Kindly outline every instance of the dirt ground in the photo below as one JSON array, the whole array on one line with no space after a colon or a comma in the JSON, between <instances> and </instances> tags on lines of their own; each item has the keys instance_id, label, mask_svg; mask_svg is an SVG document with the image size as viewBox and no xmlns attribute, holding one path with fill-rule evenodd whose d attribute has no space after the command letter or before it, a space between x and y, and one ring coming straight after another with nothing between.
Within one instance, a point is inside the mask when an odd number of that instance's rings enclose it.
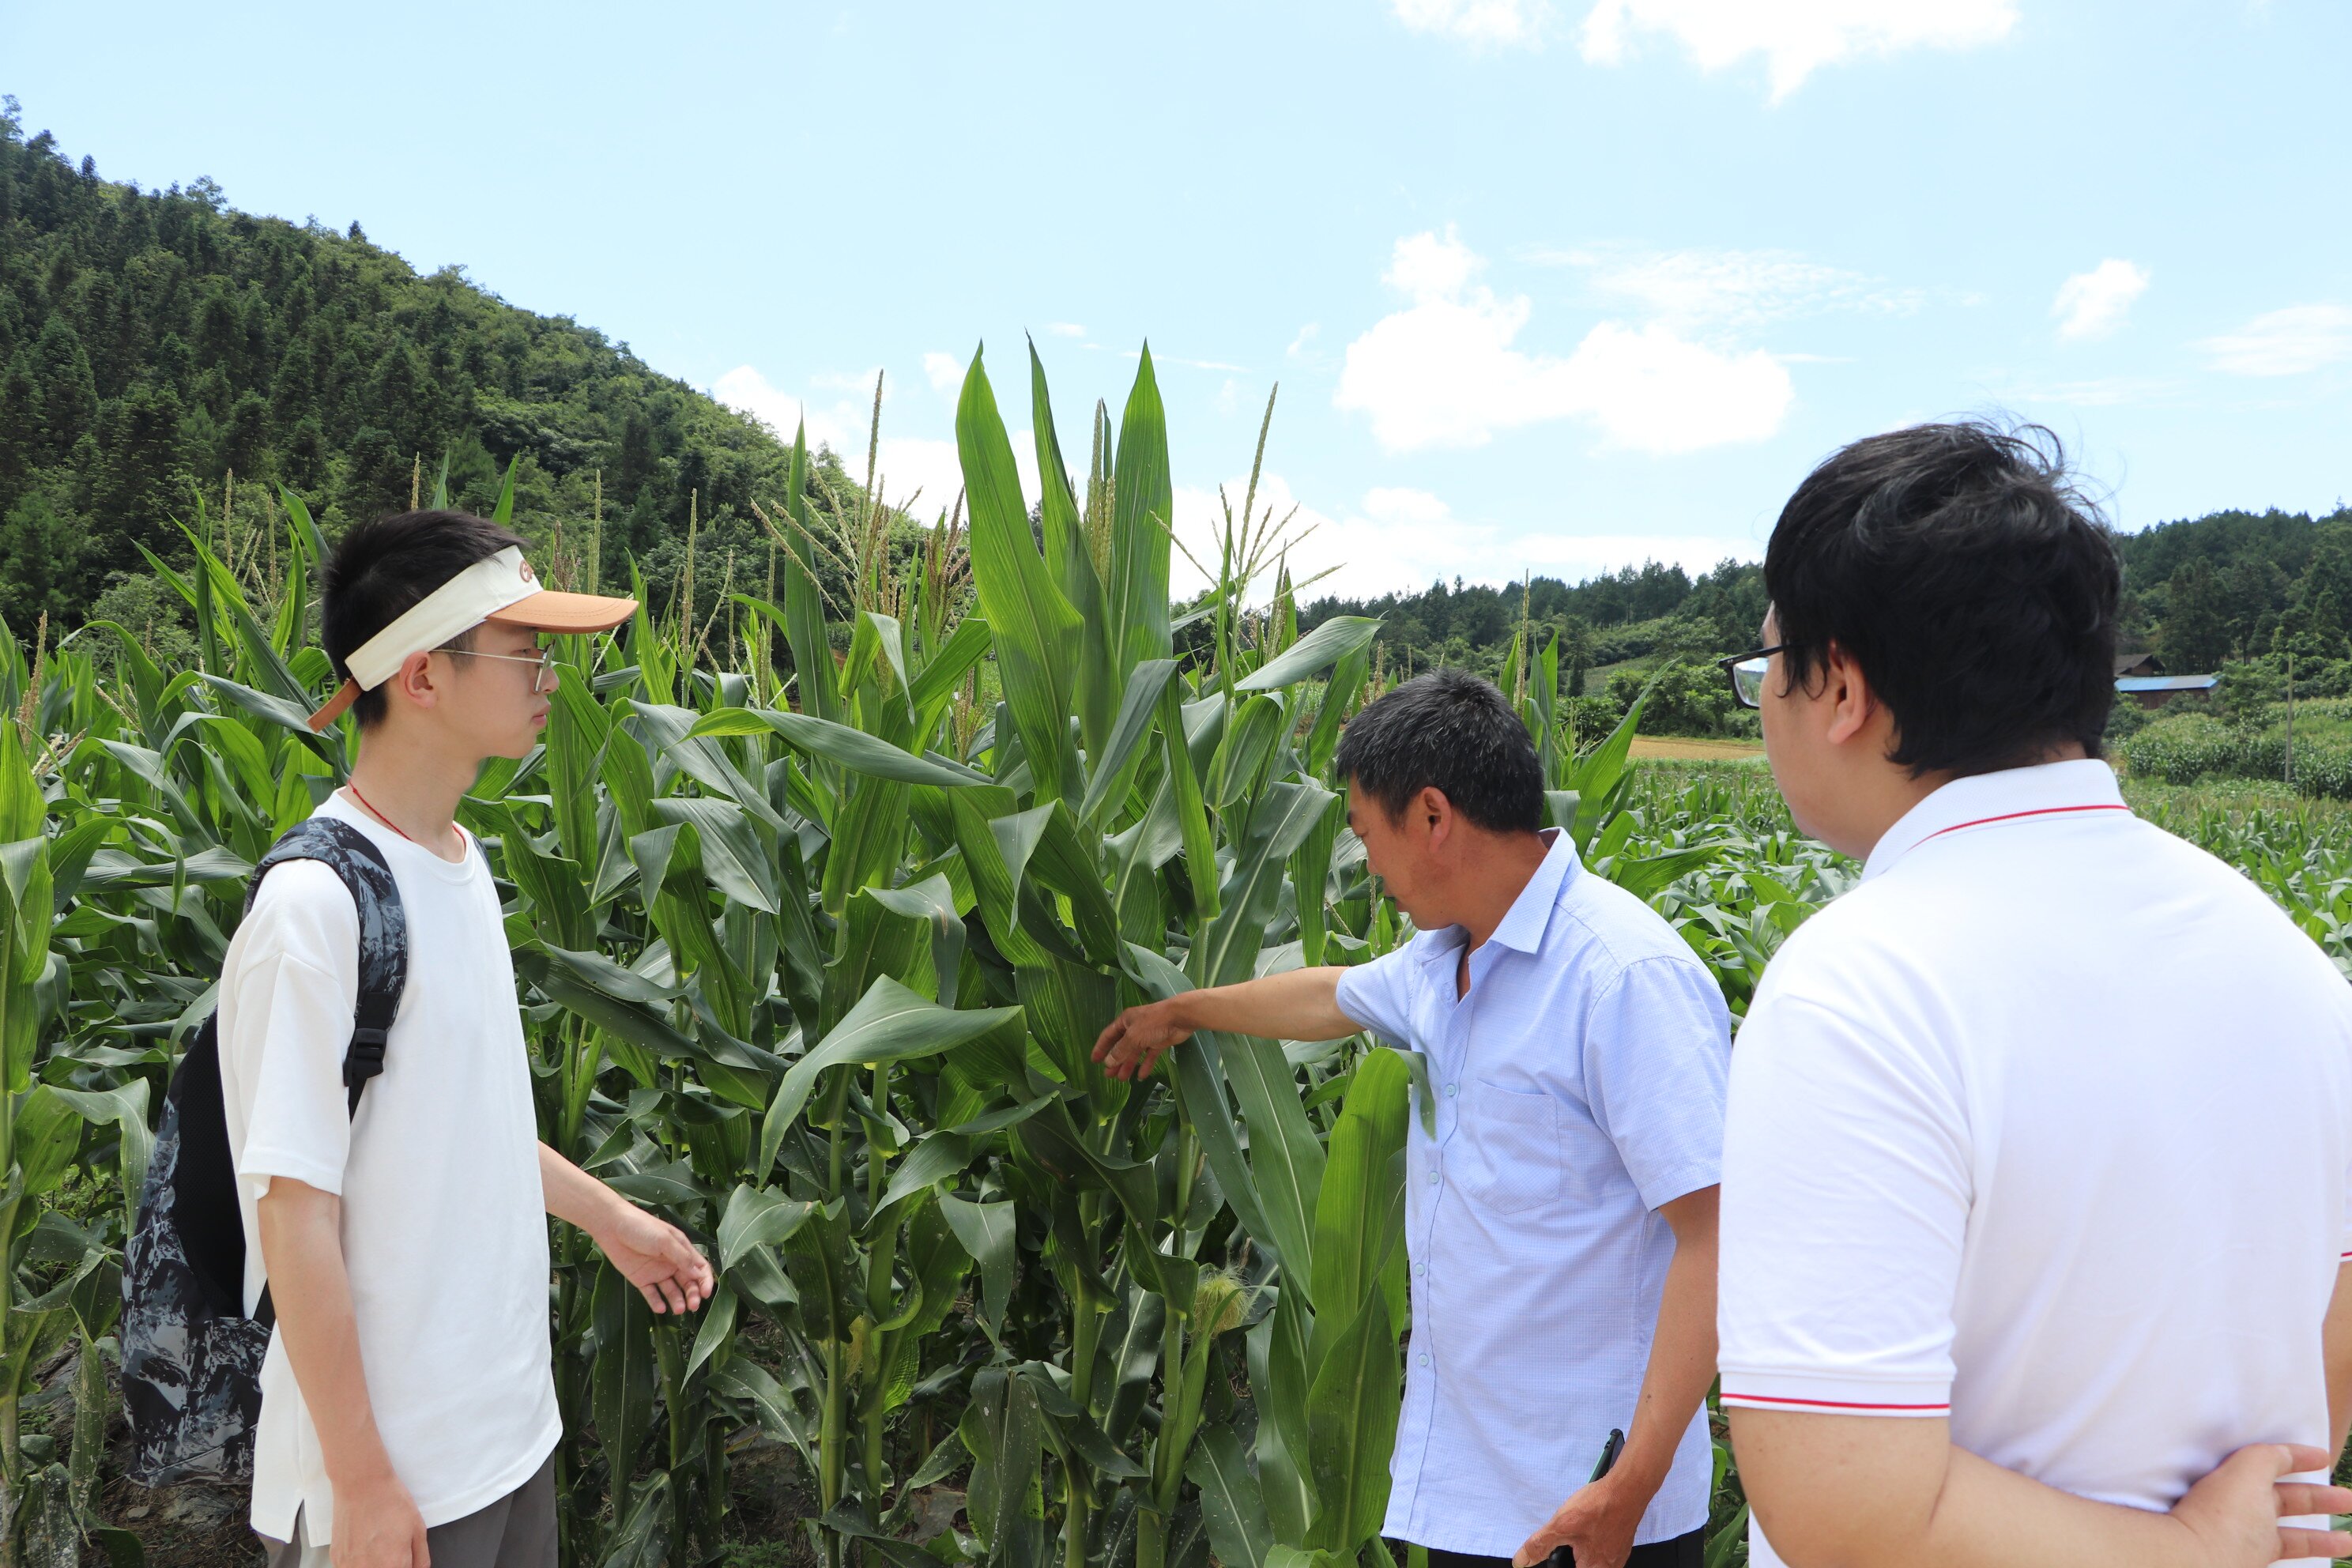
<instances>
[{"instance_id":1,"label":"dirt ground","mask_svg":"<svg viewBox=\"0 0 2352 1568\"><path fill-rule=\"evenodd\" d=\"M1761 741L1735 739L1635 736L1630 752L1633 758L1665 761L1740 761L1764 756Z\"/></svg>"}]
</instances>

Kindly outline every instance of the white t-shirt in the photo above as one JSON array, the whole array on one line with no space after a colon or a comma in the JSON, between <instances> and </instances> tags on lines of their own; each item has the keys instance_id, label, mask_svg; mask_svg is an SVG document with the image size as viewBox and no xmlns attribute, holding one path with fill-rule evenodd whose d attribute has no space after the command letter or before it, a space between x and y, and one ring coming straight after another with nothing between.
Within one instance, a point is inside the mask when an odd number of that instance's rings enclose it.
<instances>
[{"instance_id":1,"label":"white t-shirt","mask_svg":"<svg viewBox=\"0 0 2352 1568\"><path fill-rule=\"evenodd\" d=\"M385 853L404 906L408 955L405 990L388 1038L383 1072L369 1083L352 1121L341 1067L352 1033L358 979L356 907L337 874L316 861L290 861L270 870L229 948L220 993L219 1028L227 1126L247 1240L247 1304L257 1303L264 1272L254 1205L278 1175L341 1196L341 1236L369 1397L390 1458L429 1528L473 1513L527 1482L560 1438L548 1328L549 1255L530 1080L510 958L494 885L478 850L455 865L391 832L338 793L319 812L358 826ZM331 1497L316 1435L278 1335L273 1334L264 1366L250 1522L259 1533L289 1542L299 1510L310 1544L332 1541Z\"/></svg>"},{"instance_id":2,"label":"white t-shirt","mask_svg":"<svg viewBox=\"0 0 2352 1568\"><path fill-rule=\"evenodd\" d=\"M2352 1178L2352 986L2262 892L2218 859L2130 816L2105 765L2085 760L1967 778L1939 789L1904 817L1872 852L1863 884L1796 931L1769 966L1733 1051L1722 1200L1720 1363L1725 1405L1893 1416L1948 1416L1953 1442L1990 1462L2086 1499L2161 1511L2237 1447L2255 1442L2328 1443L2321 1328L2347 1238L2347 1178ZM1759 1531L1750 1538L1757 1568L1782 1563Z\"/></svg>"}]
</instances>

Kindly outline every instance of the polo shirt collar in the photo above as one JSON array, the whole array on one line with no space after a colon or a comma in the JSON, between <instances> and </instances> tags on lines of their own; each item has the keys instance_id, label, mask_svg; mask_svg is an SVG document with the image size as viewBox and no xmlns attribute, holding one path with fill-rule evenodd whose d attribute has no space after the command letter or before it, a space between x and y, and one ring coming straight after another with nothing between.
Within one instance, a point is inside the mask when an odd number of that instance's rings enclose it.
<instances>
[{"instance_id":1,"label":"polo shirt collar","mask_svg":"<svg viewBox=\"0 0 2352 1568\"><path fill-rule=\"evenodd\" d=\"M2086 758L2012 769L1952 780L1919 802L1885 832L1868 855L1862 879L1867 881L1884 873L1916 847L1937 835L2019 816L2126 810L2116 774L2105 762Z\"/></svg>"},{"instance_id":2,"label":"polo shirt collar","mask_svg":"<svg viewBox=\"0 0 2352 1568\"><path fill-rule=\"evenodd\" d=\"M1530 954L1538 952L1561 887L1579 869L1577 849L1570 834L1557 827L1542 830L1549 841L1548 851L1489 940L1507 948Z\"/></svg>"}]
</instances>

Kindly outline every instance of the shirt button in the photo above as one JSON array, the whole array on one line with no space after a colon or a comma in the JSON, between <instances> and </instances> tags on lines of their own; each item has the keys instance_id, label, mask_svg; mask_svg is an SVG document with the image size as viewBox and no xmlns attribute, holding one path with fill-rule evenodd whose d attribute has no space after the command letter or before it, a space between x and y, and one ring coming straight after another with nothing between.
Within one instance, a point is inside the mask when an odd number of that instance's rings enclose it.
<instances>
[{"instance_id":1,"label":"shirt button","mask_svg":"<svg viewBox=\"0 0 2352 1568\"><path fill-rule=\"evenodd\" d=\"M1458 1093L1458 1084L1449 1083L1445 1089L1445 1093L1448 1098L1455 1098Z\"/></svg>"},{"instance_id":2,"label":"shirt button","mask_svg":"<svg viewBox=\"0 0 2352 1568\"><path fill-rule=\"evenodd\" d=\"M1439 1173L1432 1172L1428 1178L1429 1184L1433 1186L1439 1184L1441 1179Z\"/></svg>"},{"instance_id":3,"label":"shirt button","mask_svg":"<svg viewBox=\"0 0 2352 1568\"><path fill-rule=\"evenodd\" d=\"M1429 1365L1429 1356L1425 1352L1419 1354L1419 1364L1424 1367Z\"/></svg>"}]
</instances>

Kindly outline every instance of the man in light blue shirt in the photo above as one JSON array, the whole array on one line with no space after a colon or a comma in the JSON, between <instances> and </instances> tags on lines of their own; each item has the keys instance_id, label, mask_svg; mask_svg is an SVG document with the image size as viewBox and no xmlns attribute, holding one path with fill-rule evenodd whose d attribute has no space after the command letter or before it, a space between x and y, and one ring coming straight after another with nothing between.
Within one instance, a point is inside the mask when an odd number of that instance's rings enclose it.
<instances>
[{"instance_id":1,"label":"man in light blue shirt","mask_svg":"<svg viewBox=\"0 0 2352 1568\"><path fill-rule=\"evenodd\" d=\"M1359 967L1303 969L1129 1009L1106 1031L1095 1053L1116 1077L1148 1072L1161 1053L1199 1028L1317 1040L1363 1029L1427 1058L1435 1132L1409 1118L1406 1224L1413 1317L1384 1534L1430 1548L1433 1568L1535 1563L1564 1545L1583 1568L1697 1568L1713 1467L1701 1406L1714 1374L1717 1194L1728 1051L1728 1016L1714 978L1669 926L1635 897L1583 869L1567 836L1542 828L1542 771L1523 726L1494 687L1455 670L1413 679L1370 706L1347 727L1338 763L1370 864L1422 933L1395 952ZM1629 1434L1622 1457L1604 1479L1581 1487L1613 1427Z\"/></svg>"}]
</instances>

